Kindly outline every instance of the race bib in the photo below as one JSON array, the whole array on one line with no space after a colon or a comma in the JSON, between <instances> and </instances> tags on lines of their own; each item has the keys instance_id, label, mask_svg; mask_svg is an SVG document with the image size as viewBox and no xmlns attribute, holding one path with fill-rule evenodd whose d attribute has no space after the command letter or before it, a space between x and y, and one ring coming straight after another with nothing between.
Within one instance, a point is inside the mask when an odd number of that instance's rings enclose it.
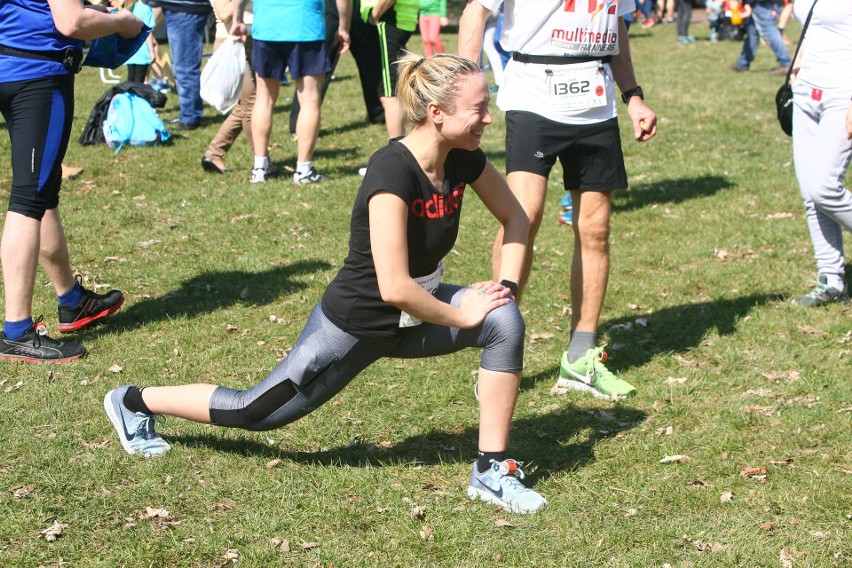
<instances>
[{"instance_id":1,"label":"race bib","mask_svg":"<svg viewBox=\"0 0 852 568\"><path fill-rule=\"evenodd\" d=\"M607 102L604 68L602 63L597 60L588 62L563 65L552 65L545 69L545 87L549 106L554 112L581 111L606 106Z\"/></svg>"},{"instance_id":2,"label":"race bib","mask_svg":"<svg viewBox=\"0 0 852 568\"><path fill-rule=\"evenodd\" d=\"M425 290L434 295L440 284L444 269L443 261L439 263L437 270L430 274L422 277L414 278L414 281ZM404 328L418 326L424 322L403 311L400 314L399 328Z\"/></svg>"}]
</instances>

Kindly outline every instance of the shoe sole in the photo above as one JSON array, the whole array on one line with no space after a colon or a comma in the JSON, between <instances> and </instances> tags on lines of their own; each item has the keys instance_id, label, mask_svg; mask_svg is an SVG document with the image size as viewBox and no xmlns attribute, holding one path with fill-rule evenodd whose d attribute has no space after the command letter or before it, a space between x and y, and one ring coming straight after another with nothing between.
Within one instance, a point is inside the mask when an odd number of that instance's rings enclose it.
<instances>
[{"instance_id":1,"label":"shoe sole","mask_svg":"<svg viewBox=\"0 0 852 568\"><path fill-rule=\"evenodd\" d=\"M64 324L60 323L58 327L59 331L64 333L76 331L85 327L116 312L123 304L124 300L124 295L122 294L121 299L115 305L92 316L78 320L69 324Z\"/></svg>"},{"instance_id":2,"label":"shoe sole","mask_svg":"<svg viewBox=\"0 0 852 568\"><path fill-rule=\"evenodd\" d=\"M219 168L215 163L211 162L201 162L202 167L204 171L208 173L223 174L229 171L225 168Z\"/></svg>"},{"instance_id":3,"label":"shoe sole","mask_svg":"<svg viewBox=\"0 0 852 568\"><path fill-rule=\"evenodd\" d=\"M80 354L60 359L47 359L24 357L9 356L5 355L0 355L0 360L25 362L34 363L66 363L83 357L86 353L85 348Z\"/></svg>"},{"instance_id":4,"label":"shoe sole","mask_svg":"<svg viewBox=\"0 0 852 568\"><path fill-rule=\"evenodd\" d=\"M506 502L485 491L469 486L467 491L468 497L472 500L480 500L487 503L499 506L509 512L520 514L531 514L535 513L540 509L532 510L523 510L515 508Z\"/></svg>"},{"instance_id":5,"label":"shoe sole","mask_svg":"<svg viewBox=\"0 0 852 568\"><path fill-rule=\"evenodd\" d=\"M137 452L131 448L122 433L123 429L123 424L120 418L116 413L115 408L111 400L112 394L116 391L112 390L107 393L104 399L103 405L106 413L117 433L122 446L127 453L131 455L135 454Z\"/></svg>"},{"instance_id":6,"label":"shoe sole","mask_svg":"<svg viewBox=\"0 0 852 568\"><path fill-rule=\"evenodd\" d=\"M557 387L589 393L598 398L601 398L607 400L618 400L631 397L635 395L635 390L625 394L615 394L611 395L601 392L590 385L580 380L564 377L561 372L556 384Z\"/></svg>"}]
</instances>

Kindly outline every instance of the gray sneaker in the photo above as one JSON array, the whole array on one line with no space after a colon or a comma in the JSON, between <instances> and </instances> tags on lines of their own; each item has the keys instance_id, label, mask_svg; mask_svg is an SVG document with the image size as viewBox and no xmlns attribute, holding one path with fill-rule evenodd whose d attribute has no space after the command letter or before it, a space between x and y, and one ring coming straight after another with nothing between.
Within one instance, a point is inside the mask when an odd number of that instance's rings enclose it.
<instances>
[{"instance_id":1,"label":"gray sneaker","mask_svg":"<svg viewBox=\"0 0 852 568\"><path fill-rule=\"evenodd\" d=\"M155 432L155 423L156 419L164 420L163 416L132 412L124 405L123 400L127 391L133 385L125 385L107 393L104 400L104 408L118 435L123 447L128 454L140 453L147 457L158 456L167 452L171 446Z\"/></svg>"},{"instance_id":2,"label":"gray sneaker","mask_svg":"<svg viewBox=\"0 0 852 568\"><path fill-rule=\"evenodd\" d=\"M529 514L537 512L547 504L546 499L534 490L525 487L520 480L525 477L519 466L523 463L509 459L499 462L491 459L491 469L479 474L476 462L473 463L468 492L469 499L477 499L500 506L507 511L522 514Z\"/></svg>"},{"instance_id":3,"label":"gray sneaker","mask_svg":"<svg viewBox=\"0 0 852 568\"><path fill-rule=\"evenodd\" d=\"M839 290L828 286L826 275L820 275L819 280L815 283L815 288L805 296L794 298L793 303L807 307L820 307L834 302L849 303L850 298L848 287L843 290Z\"/></svg>"}]
</instances>

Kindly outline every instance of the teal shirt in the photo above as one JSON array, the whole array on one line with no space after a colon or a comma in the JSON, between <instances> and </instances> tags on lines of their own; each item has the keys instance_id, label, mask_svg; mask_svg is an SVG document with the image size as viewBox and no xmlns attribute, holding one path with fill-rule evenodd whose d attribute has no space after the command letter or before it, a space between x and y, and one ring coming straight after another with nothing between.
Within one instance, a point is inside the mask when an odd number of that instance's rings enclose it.
<instances>
[{"instance_id":1,"label":"teal shirt","mask_svg":"<svg viewBox=\"0 0 852 568\"><path fill-rule=\"evenodd\" d=\"M296 42L325 41L324 0L254 0L254 20L252 26L252 36L254 40L283 42Z\"/></svg>"}]
</instances>

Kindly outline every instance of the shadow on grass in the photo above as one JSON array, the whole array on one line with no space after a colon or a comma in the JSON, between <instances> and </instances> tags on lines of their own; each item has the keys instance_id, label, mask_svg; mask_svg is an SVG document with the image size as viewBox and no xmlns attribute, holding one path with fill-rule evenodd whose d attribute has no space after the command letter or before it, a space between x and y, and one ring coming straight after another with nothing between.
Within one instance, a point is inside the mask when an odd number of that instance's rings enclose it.
<instances>
[{"instance_id":1,"label":"shadow on grass","mask_svg":"<svg viewBox=\"0 0 852 568\"><path fill-rule=\"evenodd\" d=\"M614 191L613 212L622 212L635 210L657 204L678 204L690 199L702 197L709 197L722 190L735 187L734 183L721 176L710 175L699 177L666 179L651 183L633 184L628 191Z\"/></svg>"},{"instance_id":2,"label":"shadow on grass","mask_svg":"<svg viewBox=\"0 0 852 568\"><path fill-rule=\"evenodd\" d=\"M770 302L783 301L782 296L761 294L734 299L687 304L665 308L650 314L634 315L604 322L599 328L609 335L609 358L606 364L609 369L617 374L646 364L659 354L668 353L683 353L699 346L708 333L715 330L718 335L725 336L735 334L737 322L751 312L755 307L764 305ZM547 384L555 384L560 366L555 365L532 375L523 375L520 387L522 391L534 388L543 381ZM635 323L640 318L647 320L647 327Z\"/></svg>"},{"instance_id":3,"label":"shadow on grass","mask_svg":"<svg viewBox=\"0 0 852 568\"><path fill-rule=\"evenodd\" d=\"M737 323L755 308L769 303L783 300L779 295L757 294L733 299L718 300L668 307L646 315L634 315L608 321L600 327L608 333L616 356L609 359L607 366L615 372L645 365L657 354L685 352L700 345L709 332L715 331L719 336L727 336L736 333ZM647 328L635 323L639 317L647 321Z\"/></svg>"},{"instance_id":4,"label":"shadow on grass","mask_svg":"<svg viewBox=\"0 0 852 568\"><path fill-rule=\"evenodd\" d=\"M203 313L209 313L239 303L257 306L267 305L283 294L292 294L306 288L308 284L298 281L297 277L332 268L328 262L317 260L309 260L280 266L258 273L238 270L211 272L205 272L182 283L180 287L157 298L145 299L117 312L109 318L109 325L105 327L96 327L89 333L97 333L102 330L131 329L151 322L179 317L193 317ZM240 296L244 289L250 290L245 299Z\"/></svg>"},{"instance_id":5,"label":"shadow on grass","mask_svg":"<svg viewBox=\"0 0 852 568\"><path fill-rule=\"evenodd\" d=\"M382 467L395 464L438 465L445 463L471 463L477 453L478 427L469 426L463 429L449 427L444 430L433 429L403 440L389 448L381 448L371 443L355 443L314 451L291 451L270 446L251 439L241 433L227 433L222 429L222 434L165 436L170 442L192 447L202 446L245 456L259 456L265 459L279 459L312 465L364 467ZM575 469L595 460L594 447L600 442L641 424L647 415L640 410L626 406L617 405L606 411L569 406L556 412L514 420L509 455L536 467L527 469L526 485L532 485L539 479L560 471Z\"/></svg>"}]
</instances>

